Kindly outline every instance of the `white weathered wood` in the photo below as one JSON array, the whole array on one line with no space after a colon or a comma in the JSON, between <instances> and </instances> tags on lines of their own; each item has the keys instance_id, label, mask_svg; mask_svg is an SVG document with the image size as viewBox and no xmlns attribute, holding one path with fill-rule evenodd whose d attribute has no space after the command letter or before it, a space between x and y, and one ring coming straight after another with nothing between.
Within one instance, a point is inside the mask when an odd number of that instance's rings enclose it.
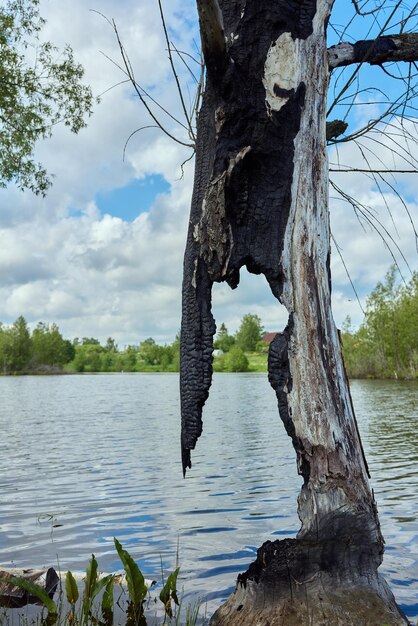
<instances>
[{"instance_id":1,"label":"white weathered wood","mask_svg":"<svg viewBox=\"0 0 418 626\"><path fill-rule=\"evenodd\" d=\"M344 506L358 507L359 501L373 503L343 367L340 343L332 315L329 276L330 234L328 202L328 167L326 153L325 124L328 81L325 43L321 27L332 5L328 0L322 0L318 5L312 37L299 42L299 70L307 87L300 129L295 141L295 156L291 210L285 237L282 261L285 278L282 302L293 317L294 329L291 338L289 357L293 385L288 397L297 436L307 443L306 454L311 464L309 482L304 486L299 501L299 513L302 523L300 537L316 532L317 520ZM315 456L309 451L321 445L325 454ZM318 341L319 329L323 334L322 342ZM324 368L324 354L330 369ZM340 400L339 407L335 403L336 393ZM337 414L338 409L343 410L344 414Z\"/></svg>"}]
</instances>

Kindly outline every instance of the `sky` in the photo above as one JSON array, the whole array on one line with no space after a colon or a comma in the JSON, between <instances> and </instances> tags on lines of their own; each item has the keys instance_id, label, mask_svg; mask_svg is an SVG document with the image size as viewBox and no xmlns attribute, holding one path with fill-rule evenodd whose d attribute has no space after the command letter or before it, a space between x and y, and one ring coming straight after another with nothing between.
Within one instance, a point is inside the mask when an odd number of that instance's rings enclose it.
<instances>
[{"instance_id":1,"label":"sky","mask_svg":"<svg viewBox=\"0 0 418 626\"><path fill-rule=\"evenodd\" d=\"M45 199L12 187L0 191L0 321L9 324L22 314L32 327L39 321L57 323L64 337L95 337L104 342L111 335L121 347L152 337L158 342L171 342L179 330L181 313L181 275L193 180L193 159L181 166L191 155L190 148L177 144L156 128L147 128L129 136L137 129L152 123L118 68L120 59L114 33L106 18L114 19L139 83L166 109L181 121L182 111L170 71L156 0L40 0L40 12L48 20L41 36L61 46L68 42L85 69L85 80L100 99L87 126L77 136L58 126L52 138L37 145L36 156L54 176L54 184ZM344 266L348 269L363 308L368 294L383 277L393 261L389 248L364 220L360 223L351 207L330 190L330 208L333 237L332 265L334 318L339 327L348 314L356 327L364 318ZM386 186L380 179L353 173L331 174L335 183L360 201L378 221L407 282L418 265L416 243L410 219L417 216L416 177L403 174ZM259 314L266 331L278 331L286 324L287 312L271 295L264 277L248 275L244 269L239 287L233 291L225 284L214 285L213 308L218 327L222 321L234 333L244 313ZM395 119L391 128L392 138L341 144L330 149L330 162L359 167L363 154L375 168L394 164L406 170L405 154L418 159L415 125L405 122L411 138L407 144L400 136L400 121ZM196 58L200 46L193 0L164 0L165 14L171 37L177 48ZM376 92L360 91L348 113L349 129L359 128L382 109ZM365 80L374 82L385 95L400 89L381 70L365 69ZM194 84L183 61L176 59L187 102L192 101ZM347 19L348 0L337 0L334 19L337 30ZM165 116L164 125L180 140L188 144L187 131ZM354 35L366 36L360 19ZM187 63L197 70L198 65L187 55ZM342 107L334 112L341 117Z\"/></svg>"}]
</instances>

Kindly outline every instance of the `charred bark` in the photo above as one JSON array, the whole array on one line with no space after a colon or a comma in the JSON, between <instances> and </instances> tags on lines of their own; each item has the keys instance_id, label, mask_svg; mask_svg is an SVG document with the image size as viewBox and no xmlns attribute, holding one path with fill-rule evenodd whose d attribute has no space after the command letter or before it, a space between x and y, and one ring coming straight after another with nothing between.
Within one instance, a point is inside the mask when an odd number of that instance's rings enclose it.
<instances>
[{"instance_id":1,"label":"charred bark","mask_svg":"<svg viewBox=\"0 0 418 626\"><path fill-rule=\"evenodd\" d=\"M211 620L211 626L266 626L338 626L391 626L408 623L405 617L401 615L385 580L375 571L371 574L367 545L363 541L360 523L362 518L353 517L352 545L346 545L331 537L325 541L313 541L289 539L265 543L258 551L256 561L250 565L248 571L238 577L237 588L224 605L217 610ZM334 560L338 554L340 565Z\"/></svg>"},{"instance_id":2,"label":"charred bark","mask_svg":"<svg viewBox=\"0 0 418 626\"><path fill-rule=\"evenodd\" d=\"M281 256L290 206L294 155L294 140L299 129L306 88L303 81L292 81L292 76L285 76L280 84L274 77L275 40L279 41L278 54L286 55L286 49L292 47L292 37L301 33L307 36L312 28L315 2L291 3L282 1L275 3L264 2L265 28L255 30L254 25L260 18L260 3L221 2L226 40L227 67L216 75L209 73L198 123L198 135L194 189L184 265L181 371L183 470L190 466L190 454L201 431L201 409L207 397L211 377L212 339L215 329L210 310L211 285L216 281L226 281L233 289L238 285L240 268L245 265L250 272L265 274L276 297L280 297L283 284ZM292 20L290 33L286 28L286 17Z\"/></svg>"},{"instance_id":3,"label":"charred bark","mask_svg":"<svg viewBox=\"0 0 418 626\"><path fill-rule=\"evenodd\" d=\"M222 625L265 623L274 624L407 624L385 582L378 575L384 544L344 369L339 338L331 313L330 246L325 111L329 72L325 30L333 0L233 0L220 0L221 19L214 21L223 28L226 45L222 52L217 35L204 41L205 57L209 57L213 38L217 61L209 67L202 108L199 116L194 190L184 266L181 354L182 449L183 471L192 466L190 455L202 430L202 410L211 382L212 343L215 326L211 310L211 289L214 282L226 281L233 289L238 285L241 267L265 276L274 295L287 307L290 321L282 336L271 344L269 356L269 379L276 393L280 415L296 450L298 471L304 480L297 507L302 526L296 540L263 545L257 560L239 580L235 594L215 614L211 623Z\"/></svg>"}]
</instances>

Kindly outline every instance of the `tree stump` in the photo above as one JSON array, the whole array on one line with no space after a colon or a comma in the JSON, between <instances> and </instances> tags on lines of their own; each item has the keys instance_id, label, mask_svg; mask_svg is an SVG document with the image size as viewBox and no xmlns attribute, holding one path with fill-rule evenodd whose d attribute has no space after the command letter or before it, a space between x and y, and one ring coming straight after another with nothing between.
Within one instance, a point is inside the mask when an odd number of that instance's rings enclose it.
<instances>
[{"instance_id":1,"label":"tree stump","mask_svg":"<svg viewBox=\"0 0 418 626\"><path fill-rule=\"evenodd\" d=\"M210 622L211 626L381 626L405 626L410 623L397 606L394 598L385 580L370 566L370 555L357 550L362 537L352 537L358 543L343 547L340 541L309 542L304 540L290 539L266 543L258 550L257 558L245 573L238 576L236 589L227 601L215 613Z\"/></svg>"},{"instance_id":2,"label":"tree stump","mask_svg":"<svg viewBox=\"0 0 418 626\"><path fill-rule=\"evenodd\" d=\"M11 608L19 608L29 604L41 604L39 599L20 587L10 582L14 577L22 578L40 586L52 597L58 585L59 578L54 568L51 567L46 570L24 569L19 569L0 570L0 606Z\"/></svg>"}]
</instances>

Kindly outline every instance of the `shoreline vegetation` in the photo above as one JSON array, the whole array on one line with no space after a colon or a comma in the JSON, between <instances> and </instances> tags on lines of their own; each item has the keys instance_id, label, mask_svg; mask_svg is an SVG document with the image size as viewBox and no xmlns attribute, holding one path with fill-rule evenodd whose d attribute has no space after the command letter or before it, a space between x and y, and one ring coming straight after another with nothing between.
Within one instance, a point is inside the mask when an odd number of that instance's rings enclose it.
<instances>
[{"instance_id":1,"label":"shoreline vegetation","mask_svg":"<svg viewBox=\"0 0 418 626\"><path fill-rule=\"evenodd\" d=\"M182 595L178 590L179 567L166 576L162 570L160 582L146 579L136 562L128 551L114 537L114 545L125 572L114 574L104 574L99 571L97 561L93 553L83 577L84 589L73 573L69 571L62 577L52 567L47 570L22 570L21 574L10 573L0 569L0 626L62 626L112 626L116 623L127 626L169 625L176 626L204 626L206 619L204 607L198 602L183 606ZM40 610L31 616L23 609L29 605L38 605ZM150 590L155 584L161 588L159 593L151 595Z\"/></svg>"},{"instance_id":2,"label":"shoreline vegetation","mask_svg":"<svg viewBox=\"0 0 418 626\"><path fill-rule=\"evenodd\" d=\"M129 345L121 350L111 336L103 346L97 338L64 339L57 325L41 322L31 331L24 317L20 316L10 327L0 323L0 375L55 375L79 373L144 372L178 372L180 360L180 339L178 334L172 344L158 345L152 337L134 345ZM349 378L359 378L409 380L418 380L418 272L414 273L409 283L396 284L396 270L393 265L387 273L383 282L378 283L367 299L364 320L358 329L353 329L350 317L346 318L341 330L341 337L345 364ZM267 372L267 357L269 344L277 332L265 332L260 318L256 315L249 313L242 318L238 331L231 335L224 323L219 326L214 343L214 356L213 367L215 372Z\"/></svg>"}]
</instances>

